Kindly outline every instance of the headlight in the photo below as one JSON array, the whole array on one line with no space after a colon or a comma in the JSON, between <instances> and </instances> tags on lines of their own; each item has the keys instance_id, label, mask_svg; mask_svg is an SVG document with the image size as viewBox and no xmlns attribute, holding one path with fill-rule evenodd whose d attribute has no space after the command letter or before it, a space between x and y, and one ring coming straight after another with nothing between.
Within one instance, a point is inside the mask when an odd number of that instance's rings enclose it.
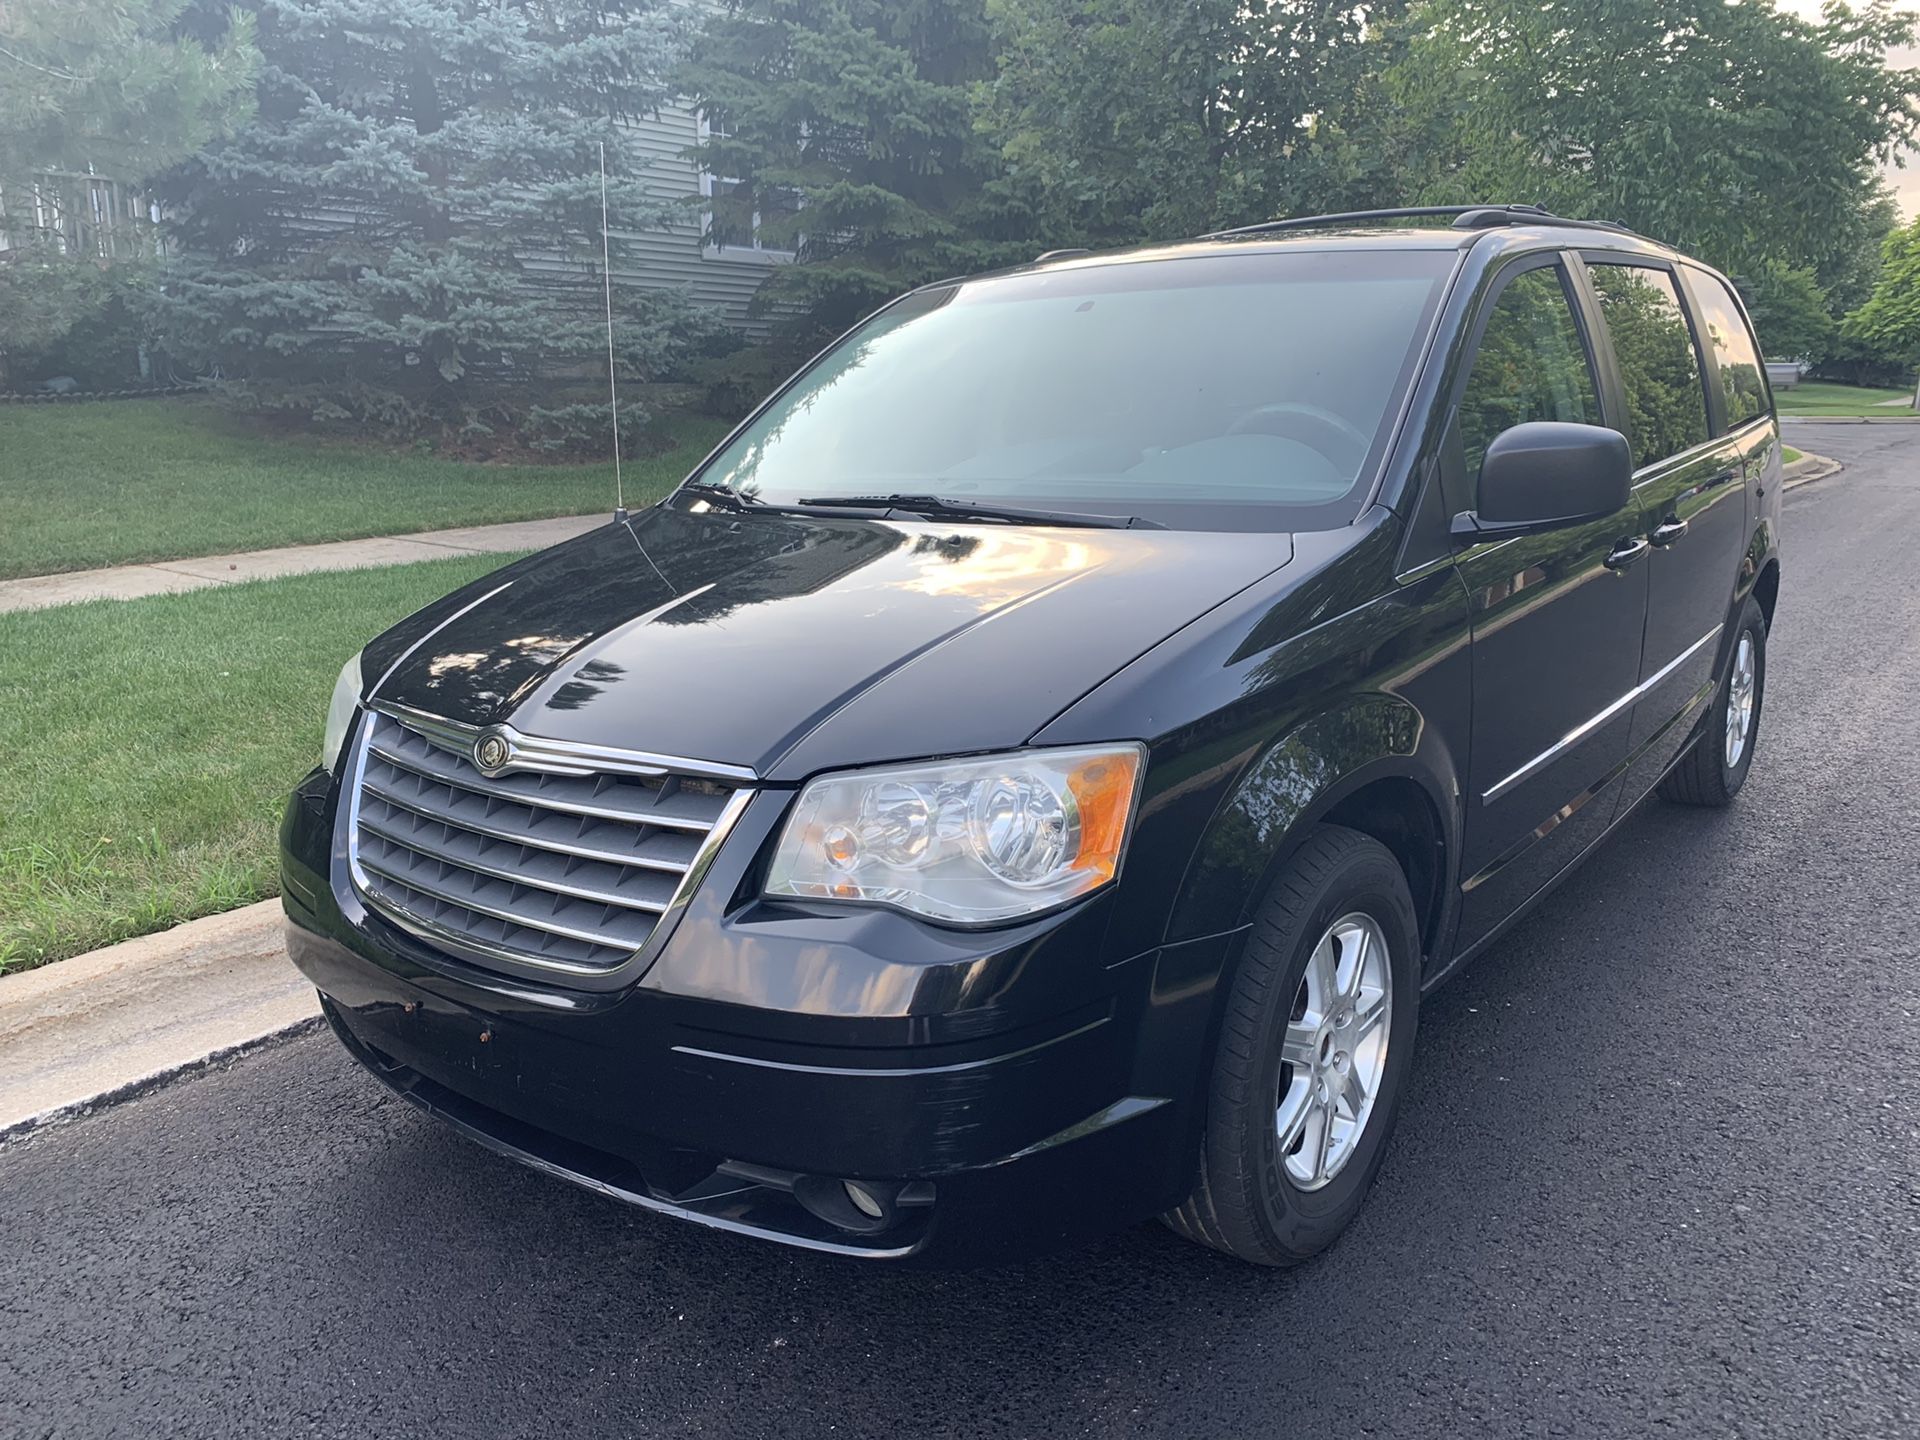
<instances>
[{"instance_id":1,"label":"headlight","mask_svg":"<svg viewBox=\"0 0 1920 1440\"><path fill-rule=\"evenodd\" d=\"M357 652L344 665L337 679L327 713L323 735L321 767L331 773L335 768L347 733L359 704L363 688L361 655Z\"/></svg>"},{"instance_id":2,"label":"headlight","mask_svg":"<svg viewBox=\"0 0 1920 1440\"><path fill-rule=\"evenodd\" d=\"M981 759L859 771L817 778L804 789L780 839L765 888L769 896L840 900L892 906L938 921L970 925L1001 922L1055 907L1103 886L1118 873L1145 759L1141 745L1022 751Z\"/></svg>"}]
</instances>

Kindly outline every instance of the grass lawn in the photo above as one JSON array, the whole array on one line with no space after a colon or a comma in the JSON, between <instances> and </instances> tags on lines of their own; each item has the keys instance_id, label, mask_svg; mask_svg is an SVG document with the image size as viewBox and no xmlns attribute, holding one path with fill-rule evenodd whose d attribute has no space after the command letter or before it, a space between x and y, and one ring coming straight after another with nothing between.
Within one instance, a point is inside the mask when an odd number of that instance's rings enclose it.
<instances>
[{"instance_id":1,"label":"grass lawn","mask_svg":"<svg viewBox=\"0 0 1920 1440\"><path fill-rule=\"evenodd\" d=\"M0 578L280 546L612 509L612 463L550 466L478 464L302 437L284 438L249 430L206 401L160 399L63 405L9 405L0 412ZM628 504L644 505L664 494L726 432L728 421L679 414L666 424L675 447L624 466Z\"/></svg>"},{"instance_id":2,"label":"grass lawn","mask_svg":"<svg viewBox=\"0 0 1920 1440\"><path fill-rule=\"evenodd\" d=\"M1778 411L1782 416L1871 416L1888 417L1911 416L1912 389L1883 389L1810 381L1789 389L1778 389L1775 394ZM1900 402L1894 405L1881 404L1886 401Z\"/></svg>"},{"instance_id":3,"label":"grass lawn","mask_svg":"<svg viewBox=\"0 0 1920 1440\"><path fill-rule=\"evenodd\" d=\"M344 658L392 621L514 557L478 556L374 570L310 575L131 601L112 601L0 615L0 810L0 971L35 965L277 894L275 839L284 796L317 759L324 714L334 679Z\"/></svg>"},{"instance_id":4,"label":"grass lawn","mask_svg":"<svg viewBox=\"0 0 1920 1440\"><path fill-rule=\"evenodd\" d=\"M1792 464L1803 458L1803 453L1789 446L1782 446L1782 453L1783 464Z\"/></svg>"}]
</instances>

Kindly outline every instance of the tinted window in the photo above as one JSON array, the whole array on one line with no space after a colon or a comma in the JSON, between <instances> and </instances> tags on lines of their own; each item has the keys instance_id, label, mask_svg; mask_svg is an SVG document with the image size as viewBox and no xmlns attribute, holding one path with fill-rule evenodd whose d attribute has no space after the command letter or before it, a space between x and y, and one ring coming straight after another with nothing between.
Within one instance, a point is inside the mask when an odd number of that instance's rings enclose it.
<instances>
[{"instance_id":1,"label":"tinted window","mask_svg":"<svg viewBox=\"0 0 1920 1440\"><path fill-rule=\"evenodd\" d=\"M1662 270L1606 263L1590 263L1590 271L1620 370L1628 409L1628 429L1636 468L1645 467L1708 439L1708 424L1700 360L1672 276Z\"/></svg>"},{"instance_id":2,"label":"tinted window","mask_svg":"<svg viewBox=\"0 0 1920 1440\"><path fill-rule=\"evenodd\" d=\"M1487 446L1502 430L1532 420L1598 424L1600 419L1593 373L1558 266L1524 271L1501 290L1482 335L1458 411L1468 477L1476 483Z\"/></svg>"},{"instance_id":3,"label":"tinted window","mask_svg":"<svg viewBox=\"0 0 1920 1440\"><path fill-rule=\"evenodd\" d=\"M1720 279L1700 271L1690 270L1690 283L1697 298L1706 339L1715 351L1727 422L1729 429L1770 410L1761 359L1754 338L1736 301Z\"/></svg>"},{"instance_id":4,"label":"tinted window","mask_svg":"<svg viewBox=\"0 0 1920 1440\"><path fill-rule=\"evenodd\" d=\"M715 458L700 477L773 502L839 495L909 492L1055 508L1143 514L1170 524L1248 524L1297 529L1346 524L1359 509L1376 451L1444 278L1457 259L1452 251L1246 254L1069 269L968 282L918 293L885 310L840 343Z\"/></svg>"}]
</instances>

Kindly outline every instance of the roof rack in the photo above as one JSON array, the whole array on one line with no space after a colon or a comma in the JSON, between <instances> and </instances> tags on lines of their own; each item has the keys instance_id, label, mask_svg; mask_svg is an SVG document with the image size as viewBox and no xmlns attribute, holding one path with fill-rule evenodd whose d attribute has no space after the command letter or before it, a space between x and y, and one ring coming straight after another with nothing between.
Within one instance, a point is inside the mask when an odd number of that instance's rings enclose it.
<instances>
[{"instance_id":1,"label":"roof rack","mask_svg":"<svg viewBox=\"0 0 1920 1440\"><path fill-rule=\"evenodd\" d=\"M1540 223L1634 233L1616 222L1572 219L1558 216L1538 205L1518 203L1403 207L1343 212L1273 220L1212 232L1200 238L1208 239L1337 225L1352 225L1399 219L1448 219L1452 228L1467 230L1490 229L1512 224Z\"/></svg>"}]
</instances>

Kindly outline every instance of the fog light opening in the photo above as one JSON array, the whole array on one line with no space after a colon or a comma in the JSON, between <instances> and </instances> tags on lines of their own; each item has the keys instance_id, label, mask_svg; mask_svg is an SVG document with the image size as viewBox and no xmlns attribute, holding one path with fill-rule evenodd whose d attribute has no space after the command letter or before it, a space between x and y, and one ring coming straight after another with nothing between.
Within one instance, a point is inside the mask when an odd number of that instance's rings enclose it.
<instances>
[{"instance_id":1,"label":"fog light opening","mask_svg":"<svg viewBox=\"0 0 1920 1440\"><path fill-rule=\"evenodd\" d=\"M850 1180L843 1182L843 1187L849 1199L857 1210L871 1219L880 1220L886 1217L887 1207L866 1188L857 1182Z\"/></svg>"},{"instance_id":2,"label":"fog light opening","mask_svg":"<svg viewBox=\"0 0 1920 1440\"><path fill-rule=\"evenodd\" d=\"M899 1218L897 1199L900 1186L884 1182L845 1179L825 1176L800 1176L793 1183L793 1196L813 1215L841 1230L856 1234L873 1234L891 1228Z\"/></svg>"}]
</instances>

